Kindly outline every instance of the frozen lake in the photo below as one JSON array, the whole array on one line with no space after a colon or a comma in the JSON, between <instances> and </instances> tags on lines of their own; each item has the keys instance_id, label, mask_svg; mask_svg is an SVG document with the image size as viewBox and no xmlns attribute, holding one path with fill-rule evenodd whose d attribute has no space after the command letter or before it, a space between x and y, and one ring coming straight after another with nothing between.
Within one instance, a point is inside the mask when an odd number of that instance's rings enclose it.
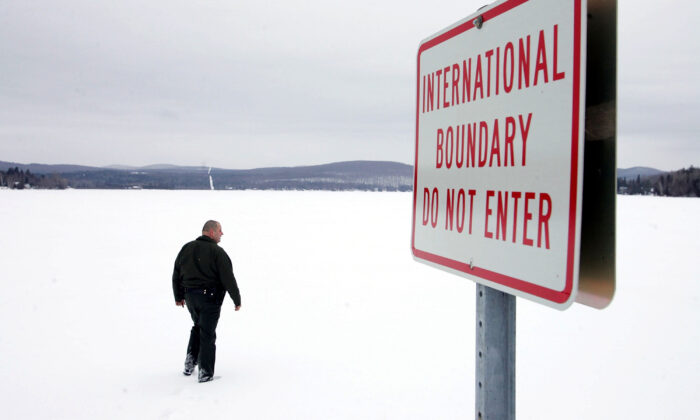
<instances>
[{"instance_id":1,"label":"frozen lake","mask_svg":"<svg viewBox=\"0 0 700 420\"><path fill-rule=\"evenodd\" d=\"M0 394L4 419L231 419L453 419L474 417L474 283L414 262L410 254L411 193L198 191L0 190L0 262L3 292L0 296L0 354L4 363ZM518 419L679 419L695 417L700 393L700 277L697 270L700 251L700 199L619 196L618 200L617 293L610 307L600 311L576 304L564 313L518 298L516 415ZM231 255L244 302L238 313L227 296L218 331L216 381L203 384L180 374L191 320L186 310L175 306L171 288L172 263L182 244L198 236L203 222L211 218L222 222L224 236L220 245Z\"/></svg>"}]
</instances>

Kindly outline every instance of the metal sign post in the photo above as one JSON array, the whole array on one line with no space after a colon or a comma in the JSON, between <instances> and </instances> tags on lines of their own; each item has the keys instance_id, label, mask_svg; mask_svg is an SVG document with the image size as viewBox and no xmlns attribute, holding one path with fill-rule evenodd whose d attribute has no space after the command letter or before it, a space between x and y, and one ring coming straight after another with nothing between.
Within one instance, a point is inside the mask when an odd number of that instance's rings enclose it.
<instances>
[{"instance_id":1,"label":"metal sign post","mask_svg":"<svg viewBox=\"0 0 700 420\"><path fill-rule=\"evenodd\" d=\"M516 298L517 297L477 283L476 294L476 407L475 419L480 420L515 420L515 364Z\"/></svg>"}]
</instances>

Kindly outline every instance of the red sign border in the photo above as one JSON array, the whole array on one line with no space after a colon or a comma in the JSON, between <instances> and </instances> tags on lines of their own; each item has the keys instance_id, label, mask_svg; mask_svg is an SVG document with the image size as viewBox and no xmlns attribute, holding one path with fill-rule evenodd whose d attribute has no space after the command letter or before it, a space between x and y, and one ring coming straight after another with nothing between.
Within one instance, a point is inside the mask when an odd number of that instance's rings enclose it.
<instances>
[{"instance_id":1,"label":"red sign border","mask_svg":"<svg viewBox=\"0 0 700 420\"><path fill-rule=\"evenodd\" d=\"M475 27L474 22L469 20L421 44L418 51L417 62L416 128L416 148L414 170L412 243L413 255L418 258L499 284L557 304L562 304L568 301L572 293L573 286L576 243L576 224L577 212L579 143L581 79L581 0L574 0L574 13L573 99L572 110L570 198L565 288L561 291L551 289L519 279L420 250L415 247L415 232L417 201L418 145L419 137L420 83L420 59L423 52ZM531 0L509 0L486 11L481 15L484 23Z\"/></svg>"}]
</instances>

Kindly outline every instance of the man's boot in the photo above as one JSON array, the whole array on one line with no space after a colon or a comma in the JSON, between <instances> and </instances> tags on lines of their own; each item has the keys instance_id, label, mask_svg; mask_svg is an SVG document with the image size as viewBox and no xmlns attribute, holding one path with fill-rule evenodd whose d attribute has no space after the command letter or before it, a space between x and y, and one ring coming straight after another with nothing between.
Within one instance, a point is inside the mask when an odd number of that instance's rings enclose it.
<instances>
[{"instance_id":1,"label":"man's boot","mask_svg":"<svg viewBox=\"0 0 700 420\"><path fill-rule=\"evenodd\" d=\"M201 382L206 382L214 380L213 379L213 375L201 369L201 367L200 366L198 377L198 382L203 383Z\"/></svg>"},{"instance_id":2,"label":"man's boot","mask_svg":"<svg viewBox=\"0 0 700 420\"><path fill-rule=\"evenodd\" d=\"M187 376L189 376L193 373L194 369L197 364L197 362L193 356L192 354L187 354L184 366L183 374Z\"/></svg>"}]
</instances>

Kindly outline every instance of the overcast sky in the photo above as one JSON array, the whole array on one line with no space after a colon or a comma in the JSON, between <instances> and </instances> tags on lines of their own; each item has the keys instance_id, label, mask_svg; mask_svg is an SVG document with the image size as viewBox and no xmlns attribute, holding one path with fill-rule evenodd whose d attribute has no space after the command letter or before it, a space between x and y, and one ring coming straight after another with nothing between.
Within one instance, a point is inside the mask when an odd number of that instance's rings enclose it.
<instances>
[{"instance_id":1,"label":"overcast sky","mask_svg":"<svg viewBox=\"0 0 700 420\"><path fill-rule=\"evenodd\" d=\"M142 165L165 163L235 168L314 164L357 159L414 162L416 57L419 41L474 12L487 1L355 1L139 0L100 1L88 0L0 0L0 160L24 163L70 163L100 166L113 164ZM695 21L700 17L700 7L696 1L682 0L670 3L647 0L619 0L618 95L618 167L649 166L669 170L700 164L700 34Z\"/></svg>"}]
</instances>

